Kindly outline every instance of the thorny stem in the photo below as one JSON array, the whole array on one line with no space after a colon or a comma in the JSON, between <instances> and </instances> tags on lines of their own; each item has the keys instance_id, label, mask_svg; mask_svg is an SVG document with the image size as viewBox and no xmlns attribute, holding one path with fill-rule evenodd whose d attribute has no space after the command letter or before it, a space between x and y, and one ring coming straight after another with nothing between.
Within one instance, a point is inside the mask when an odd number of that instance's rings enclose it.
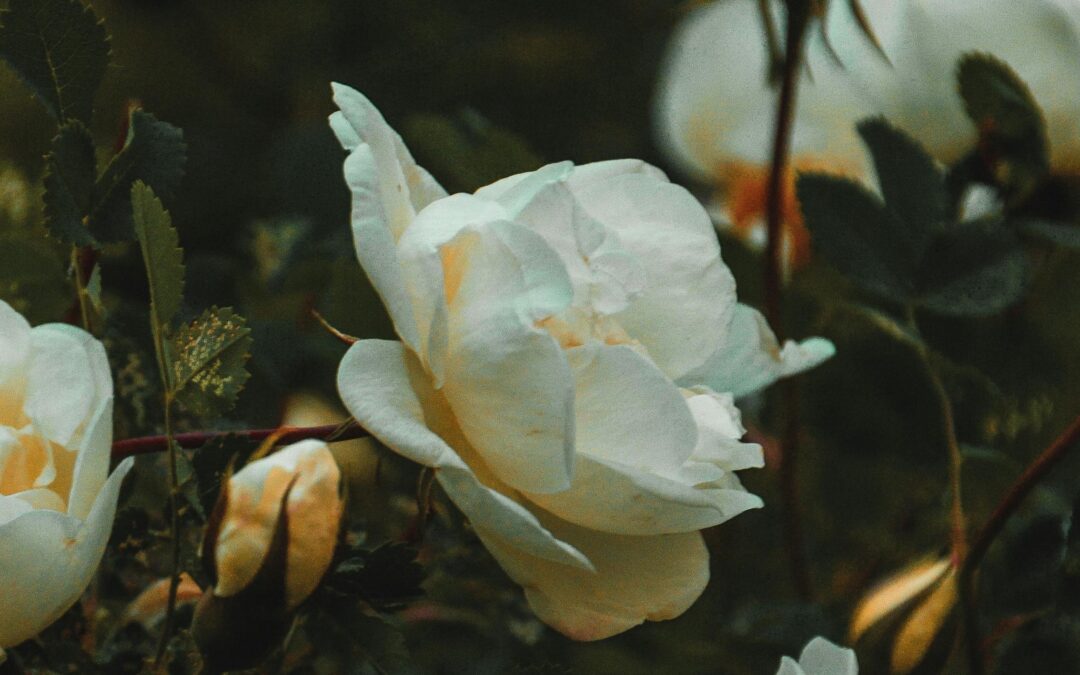
<instances>
[{"instance_id":1,"label":"thorny stem","mask_svg":"<svg viewBox=\"0 0 1080 675\"><path fill-rule=\"evenodd\" d=\"M983 558L1007 522L1034 488L1064 457L1080 441L1080 416L1077 416L1064 431L1037 457L1027 467L1008 490L990 517L974 537L973 542L959 567L958 582L963 608L968 651L969 671L972 675L979 675L984 671L982 656L979 646L977 612L975 605L975 573Z\"/></svg>"},{"instance_id":2,"label":"thorny stem","mask_svg":"<svg viewBox=\"0 0 1080 675\"><path fill-rule=\"evenodd\" d=\"M787 174L799 76L803 57L803 47L810 12L797 10L792 1L788 5L786 40L773 140L771 164L767 187L766 217L768 236L766 252L765 285L765 308L768 321L782 340L782 335L783 217L785 178ZM805 555L805 547L801 519L797 472L798 442L798 390L790 379L782 384L783 398L787 421L781 445L780 483L784 502L784 536L797 595L805 599L812 597L812 586ZM763 17L767 24L770 20L767 14Z\"/></svg>"},{"instance_id":3,"label":"thorny stem","mask_svg":"<svg viewBox=\"0 0 1080 675\"><path fill-rule=\"evenodd\" d=\"M228 437L234 437L258 443L279 432L278 442L282 444L294 443L302 440L317 439L329 442L343 441L366 437L370 435L367 431L352 420L346 423L307 427L285 427L231 431L197 432L182 433L173 435L172 440L176 447L187 449L198 448L211 441ZM130 456L135 456L164 451L168 446L167 436L158 436L138 437L115 442L112 446L112 458L114 462Z\"/></svg>"}]
</instances>

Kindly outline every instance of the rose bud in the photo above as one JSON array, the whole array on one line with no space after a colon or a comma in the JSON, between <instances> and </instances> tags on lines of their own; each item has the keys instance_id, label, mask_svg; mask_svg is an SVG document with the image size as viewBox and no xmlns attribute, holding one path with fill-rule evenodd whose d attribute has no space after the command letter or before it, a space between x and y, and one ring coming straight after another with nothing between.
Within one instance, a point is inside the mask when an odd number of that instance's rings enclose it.
<instances>
[{"instance_id":1,"label":"rose bud","mask_svg":"<svg viewBox=\"0 0 1080 675\"><path fill-rule=\"evenodd\" d=\"M871 590L854 611L850 631L850 640L858 646L865 659L879 665L882 671L900 675L918 672L935 672L947 659L953 643L958 592L956 570L948 559L919 562L897 573Z\"/></svg>"},{"instance_id":2,"label":"rose bud","mask_svg":"<svg viewBox=\"0 0 1080 675\"><path fill-rule=\"evenodd\" d=\"M211 584L196 608L191 630L209 668L226 670L252 667L261 661L285 636L296 608L313 593L332 563L344 507L340 472L325 442L310 440L291 445L274 454L250 463L225 482L203 541L203 563Z\"/></svg>"}]
</instances>

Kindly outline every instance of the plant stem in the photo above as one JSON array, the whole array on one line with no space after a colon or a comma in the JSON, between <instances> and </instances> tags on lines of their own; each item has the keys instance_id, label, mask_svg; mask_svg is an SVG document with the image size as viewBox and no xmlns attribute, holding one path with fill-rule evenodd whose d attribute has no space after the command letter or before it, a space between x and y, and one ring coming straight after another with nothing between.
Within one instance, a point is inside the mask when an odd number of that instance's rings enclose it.
<instances>
[{"instance_id":1,"label":"plant stem","mask_svg":"<svg viewBox=\"0 0 1080 675\"><path fill-rule=\"evenodd\" d=\"M90 309L88 305L89 300L86 287L94 264L92 248L73 246L70 262L75 289L76 298L82 326L88 332L92 332L92 322Z\"/></svg>"},{"instance_id":2,"label":"plant stem","mask_svg":"<svg viewBox=\"0 0 1080 675\"><path fill-rule=\"evenodd\" d=\"M783 208L798 84L802 61L804 40L809 19L809 11L796 11L793 3L788 3L785 49L775 123L770 171L767 186L766 218L768 235L766 253L765 284L765 308L768 321L782 341L782 328L783 240ZM797 473L798 443L798 391L794 382L787 380L782 385L783 400L787 418L781 446L780 481L784 504L784 538L796 592L803 600L812 597L812 585L805 556Z\"/></svg>"},{"instance_id":3,"label":"plant stem","mask_svg":"<svg viewBox=\"0 0 1080 675\"><path fill-rule=\"evenodd\" d=\"M975 675L983 672L982 656L979 647L977 613L974 605L975 593L975 572L987 552L1010 518L1040 481L1051 471L1080 440L1080 416L1077 416L1064 431L1037 457L1027 467L1008 490L990 517L978 532L959 568L958 581L964 612L968 646L969 672Z\"/></svg>"},{"instance_id":4,"label":"plant stem","mask_svg":"<svg viewBox=\"0 0 1080 675\"><path fill-rule=\"evenodd\" d=\"M309 427L285 427L231 431L193 432L172 435L172 440L176 447L186 449L198 448L213 440L229 437L235 437L254 442L259 442L278 432L282 432L278 439L281 444L292 443L308 439L319 439L328 442L343 441L366 437L371 434L354 422L346 424L337 424ZM118 461L126 457L143 455L163 451L168 447L168 440L165 435L126 439L112 444L112 460Z\"/></svg>"}]
</instances>

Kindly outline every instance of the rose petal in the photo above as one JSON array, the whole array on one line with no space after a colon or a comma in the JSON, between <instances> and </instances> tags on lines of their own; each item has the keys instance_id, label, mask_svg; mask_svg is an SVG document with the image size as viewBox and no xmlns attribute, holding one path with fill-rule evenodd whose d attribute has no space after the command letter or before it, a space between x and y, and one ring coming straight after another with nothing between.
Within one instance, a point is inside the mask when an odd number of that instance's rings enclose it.
<instances>
[{"instance_id":1,"label":"rose petal","mask_svg":"<svg viewBox=\"0 0 1080 675\"><path fill-rule=\"evenodd\" d=\"M22 364L29 354L31 329L26 320L7 303L0 299L0 385L3 385L22 373ZM9 414L5 408L4 395L0 393L0 422L5 422Z\"/></svg>"},{"instance_id":2,"label":"rose petal","mask_svg":"<svg viewBox=\"0 0 1080 675\"><path fill-rule=\"evenodd\" d=\"M498 477L514 488L536 492L558 491L569 487L574 448L573 379L565 356L555 339L535 324L569 305L573 290L558 256L539 235L512 223L498 222L464 231L440 249L447 282L450 330L443 391L465 436Z\"/></svg>"},{"instance_id":3,"label":"rose petal","mask_svg":"<svg viewBox=\"0 0 1080 675\"><path fill-rule=\"evenodd\" d=\"M346 407L359 423L385 444L409 459L438 470L437 474L446 491L476 527L496 529L529 555L571 566L591 569L589 561L577 550L552 536L533 515L514 500L481 483L457 453L438 435L429 428L430 420L449 413L437 409L434 400L438 395L431 387L419 363L400 343L380 340L362 340L351 347L341 362L338 373L338 390Z\"/></svg>"},{"instance_id":4,"label":"rose petal","mask_svg":"<svg viewBox=\"0 0 1080 675\"><path fill-rule=\"evenodd\" d=\"M134 461L129 458L117 467L95 499L93 507L85 521L52 510L35 510L29 511L0 526L0 597L4 598L4 619L0 624L0 647L10 647L34 636L58 618L78 600L96 571L111 531L121 484Z\"/></svg>"},{"instance_id":5,"label":"rose petal","mask_svg":"<svg viewBox=\"0 0 1080 675\"><path fill-rule=\"evenodd\" d=\"M689 384L703 380L713 390L732 393L737 398L757 391L782 378L796 374L817 366L835 353L835 347L827 339L811 338L798 343L787 341L781 350L774 334L759 311L740 303L736 308L726 340L702 368L684 378L682 383Z\"/></svg>"},{"instance_id":6,"label":"rose petal","mask_svg":"<svg viewBox=\"0 0 1080 675\"><path fill-rule=\"evenodd\" d=\"M46 438L62 446L68 446L96 411L102 399L112 394L112 383L103 346L89 334L75 327L59 324L45 324L31 330L31 353L24 411Z\"/></svg>"},{"instance_id":7,"label":"rose petal","mask_svg":"<svg viewBox=\"0 0 1080 675\"><path fill-rule=\"evenodd\" d=\"M697 201L684 189L645 173L626 173L587 182L574 189L575 196L587 213L617 234L622 244L642 264L647 283L642 293L624 310L616 315L626 331L645 346L654 362L672 379L677 379L705 362L722 340L736 301L734 278L721 260L718 242L708 215Z\"/></svg>"},{"instance_id":8,"label":"rose petal","mask_svg":"<svg viewBox=\"0 0 1080 675\"><path fill-rule=\"evenodd\" d=\"M595 573L536 558L506 541L499 529L476 528L477 534L515 582L524 587L529 604L540 619L574 640L600 640L627 630L647 620L659 621L677 617L688 609L704 590L709 578L708 552L698 532L647 537L606 534L573 525L542 512L536 512L542 523L560 538L581 550L595 564Z\"/></svg>"}]
</instances>

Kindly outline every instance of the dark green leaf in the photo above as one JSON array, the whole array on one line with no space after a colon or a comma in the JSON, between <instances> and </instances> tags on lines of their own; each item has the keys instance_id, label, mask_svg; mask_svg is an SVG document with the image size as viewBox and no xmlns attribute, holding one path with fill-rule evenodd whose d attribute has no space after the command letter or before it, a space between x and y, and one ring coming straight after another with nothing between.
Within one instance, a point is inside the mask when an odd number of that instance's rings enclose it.
<instances>
[{"instance_id":1,"label":"dark green leaf","mask_svg":"<svg viewBox=\"0 0 1080 675\"><path fill-rule=\"evenodd\" d=\"M172 341L173 353L171 378L174 396L189 409L200 415L207 416L219 413L231 407L249 376L245 366L250 355L251 337L244 319L229 308L211 308L177 332Z\"/></svg>"},{"instance_id":2,"label":"dark green leaf","mask_svg":"<svg viewBox=\"0 0 1080 675\"><path fill-rule=\"evenodd\" d=\"M997 180L1013 193L1027 194L1049 169L1049 149L1043 116L1028 87L1007 64L993 56L982 53L969 53L961 58L957 72L959 91L964 101L966 112L978 129L980 138L979 155L990 167Z\"/></svg>"},{"instance_id":3,"label":"dark green leaf","mask_svg":"<svg viewBox=\"0 0 1080 675\"><path fill-rule=\"evenodd\" d=\"M184 281L183 253L179 246L178 234L171 224L171 218L151 188L137 180L132 187L130 197L135 233L140 243L147 273L151 299L151 310L155 324L166 328L178 310L182 301Z\"/></svg>"},{"instance_id":4,"label":"dark green leaf","mask_svg":"<svg viewBox=\"0 0 1080 675\"><path fill-rule=\"evenodd\" d=\"M95 95L108 63L110 50L106 30L90 9L77 0L12 0L7 11L0 15L0 53L58 122L74 119L89 123Z\"/></svg>"},{"instance_id":5,"label":"dark green leaf","mask_svg":"<svg viewBox=\"0 0 1080 675\"><path fill-rule=\"evenodd\" d=\"M808 173L800 175L797 182L797 190L806 225L812 235L815 248L833 265L853 281L867 290L894 300L906 301L912 293L921 250L919 241L899 218L882 204L878 197L853 181L829 175Z\"/></svg>"},{"instance_id":6,"label":"dark green leaf","mask_svg":"<svg viewBox=\"0 0 1080 675\"><path fill-rule=\"evenodd\" d=\"M1026 285L1027 275L1027 258L1015 235L1000 223L995 221L979 221L958 225L940 234L931 244L922 263L920 276L918 304L934 312L956 316L985 316L999 312L1019 299Z\"/></svg>"},{"instance_id":7,"label":"dark green leaf","mask_svg":"<svg viewBox=\"0 0 1080 675\"><path fill-rule=\"evenodd\" d=\"M341 594L357 596L380 608L389 608L420 597L423 593L420 586L424 579L424 571L416 559L418 554L415 548L399 543L386 543L372 550L355 550L341 562L327 578L326 583L328 590Z\"/></svg>"},{"instance_id":8,"label":"dark green leaf","mask_svg":"<svg viewBox=\"0 0 1080 675\"><path fill-rule=\"evenodd\" d=\"M95 179L97 174L93 142L91 135L84 125L77 120L72 120L62 126L57 136L53 139L50 151L46 158L46 173L44 177L44 223L51 233L60 240L79 246L88 246L96 243L87 226L86 217L90 211Z\"/></svg>"},{"instance_id":9,"label":"dark green leaf","mask_svg":"<svg viewBox=\"0 0 1080 675\"><path fill-rule=\"evenodd\" d=\"M180 184L186 160L186 147L181 130L140 110L131 112L128 134L124 147L112 160L95 184L90 217L90 231L101 241L125 240L132 238L132 227L130 203L131 186L136 181L141 181L150 187L159 198L167 201L174 196Z\"/></svg>"},{"instance_id":10,"label":"dark green leaf","mask_svg":"<svg viewBox=\"0 0 1080 675\"><path fill-rule=\"evenodd\" d=\"M1064 559L1062 563L1062 571L1061 586L1058 597L1058 603L1060 608L1074 617L1080 619L1080 519L1080 495L1074 501L1066 538Z\"/></svg>"},{"instance_id":11,"label":"dark green leaf","mask_svg":"<svg viewBox=\"0 0 1080 675\"><path fill-rule=\"evenodd\" d=\"M880 117L860 122L858 131L871 154L881 190L886 206L898 215L907 226L918 247L924 246L935 228L945 219L947 204L944 177L931 156L913 139Z\"/></svg>"},{"instance_id":12,"label":"dark green leaf","mask_svg":"<svg viewBox=\"0 0 1080 675\"><path fill-rule=\"evenodd\" d=\"M245 458L255 450L258 445L234 435L227 435L213 440L192 452L191 461L194 477L198 483L198 499L205 514L211 513L217 500L223 478L234 457ZM234 466L241 466L243 462L238 462Z\"/></svg>"}]
</instances>

